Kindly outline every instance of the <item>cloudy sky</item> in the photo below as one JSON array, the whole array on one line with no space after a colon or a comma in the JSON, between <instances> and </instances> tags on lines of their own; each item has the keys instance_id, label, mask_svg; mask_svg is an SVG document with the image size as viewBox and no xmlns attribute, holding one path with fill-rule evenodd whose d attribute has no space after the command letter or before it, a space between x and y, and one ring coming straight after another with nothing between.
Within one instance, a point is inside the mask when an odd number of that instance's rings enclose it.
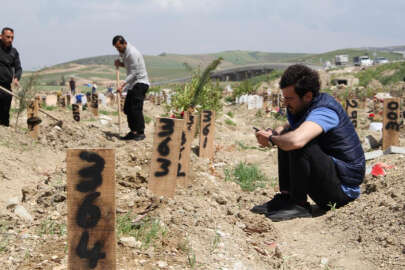
<instances>
[{"instance_id":1,"label":"cloudy sky","mask_svg":"<svg viewBox=\"0 0 405 270\"><path fill-rule=\"evenodd\" d=\"M0 11L1 27L9 26L15 29L15 39L14 46L19 50L24 69L38 68L81 58L116 53L111 43L112 37L117 34L122 34L144 54L155 55L164 52L187 54L217 52L227 50L257 50L271 52L297 52L318 53L336 49L354 47L405 45L405 25L403 17L405 6L405 0L172 0L16 0L3 5Z\"/></svg>"}]
</instances>

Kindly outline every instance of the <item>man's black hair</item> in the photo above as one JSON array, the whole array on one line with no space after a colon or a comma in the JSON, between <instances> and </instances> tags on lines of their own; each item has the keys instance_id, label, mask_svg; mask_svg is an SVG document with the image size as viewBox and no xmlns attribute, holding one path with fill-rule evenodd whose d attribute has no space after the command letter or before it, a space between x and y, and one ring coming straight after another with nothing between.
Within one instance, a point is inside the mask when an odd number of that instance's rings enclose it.
<instances>
[{"instance_id":1,"label":"man's black hair","mask_svg":"<svg viewBox=\"0 0 405 270\"><path fill-rule=\"evenodd\" d=\"M113 38L112 43L112 44L114 47L116 43L119 42L122 44L127 42L126 41L124 37L120 35L117 35Z\"/></svg>"},{"instance_id":2,"label":"man's black hair","mask_svg":"<svg viewBox=\"0 0 405 270\"><path fill-rule=\"evenodd\" d=\"M304 65L300 64L296 64L288 67L285 71L281 78L279 85L281 89L291 86L295 86L295 91L301 99L307 92L312 92L314 97L319 94L320 86L320 82L318 72Z\"/></svg>"},{"instance_id":3,"label":"man's black hair","mask_svg":"<svg viewBox=\"0 0 405 270\"><path fill-rule=\"evenodd\" d=\"M1 34L4 34L5 31L12 31L10 32L14 33L14 30L12 28L8 27L4 27L2 30Z\"/></svg>"}]
</instances>

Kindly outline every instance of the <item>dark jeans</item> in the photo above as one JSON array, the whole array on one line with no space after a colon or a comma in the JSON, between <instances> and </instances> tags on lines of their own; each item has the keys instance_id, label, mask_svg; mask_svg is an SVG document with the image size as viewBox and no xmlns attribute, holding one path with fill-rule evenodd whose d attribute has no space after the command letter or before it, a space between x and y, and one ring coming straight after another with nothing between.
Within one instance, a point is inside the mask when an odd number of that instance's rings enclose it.
<instances>
[{"instance_id":1,"label":"dark jeans","mask_svg":"<svg viewBox=\"0 0 405 270\"><path fill-rule=\"evenodd\" d=\"M331 157L324 153L317 142L313 140L304 147L300 149L289 151L284 151L279 148L278 152L279 174L279 181L280 191L288 191L291 195L292 199L297 202L302 202L307 200L307 194L318 205L323 208L327 208L328 204L334 204L338 207L342 206L353 200L344 193L341 188L341 183L334 162Z\"/></svg>"},{"instance_id":2,"label":"dark jeans","mask_svg":"<svg viewBox=\"0 0 405 270\"><path fill-rule=\"evenodd\" d=\"M0 90L0 125L9 126L9 121L10 115L9 113L11 105L12 100L12 96L11 95ZM6 84L0 84L3 87L11 91L11 86Z\"/></svg>"},{"instance_id":3,"label":"dark jeans","mask_svg":"<svg viewBox=\"0 0 405 270\"><path fill-rule=\"evenodd\" d=\"M143 105L146 93L149 87L147 84L140 83L136 83L132 89L128 90L124 106L124 113L127 115L128 125L131 131L135 131L139 134L144 134L145 125L143 113Z\"/></svg>"}]
</instances>

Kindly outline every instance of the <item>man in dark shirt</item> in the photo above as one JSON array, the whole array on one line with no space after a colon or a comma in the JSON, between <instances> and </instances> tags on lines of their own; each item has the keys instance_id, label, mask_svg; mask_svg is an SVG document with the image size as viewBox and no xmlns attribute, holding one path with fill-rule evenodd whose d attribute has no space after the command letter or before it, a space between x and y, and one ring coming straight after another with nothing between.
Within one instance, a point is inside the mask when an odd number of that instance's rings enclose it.
<instances>
[{"instance_id":1,"label":"man in dark shirt","mask_svg":"<svg viewBox=\"0 0 405 270\"><path fill-rule=\"evenodd\" d=\"M14 30L8 27L2 28L0 43L0 86L1 86L11 91L11 83L18 85L22 74L22 70L18 51L11 45L14 39ZM12 96L8 94L1 91L0 96L0 125L9 126L9 113L11 105Z\"/></svg>"},{"instance_id":2,"label":"man in dark shirt","mask_svg":"<svg viewBox=\"0 0 405 270\"><path fill-rule=\"evenodd\" d=\"M318 72L298 63L287 68L280 81L280 85L287 110L287 123L273 130L269 129L256 132L257 140L261 146L278 146L278 167L280 193L276 194L270 201L262 205L255 206L251 210L256 213L264 214L274 221L278 221L303 217L311 217L311 208L307 200L308 195L320 207L327 210L333 207L340 207L358 198L360 194L360 186L365 176L365 157L359 138L351 121L341 105L330 95L320 92L320 84Z\"/></svg>"},{"instance_id":3,"label":"man in dark shirt","mask_svg":"<svg viewBox=\"0 0 405 270\"><path fill-rule=\"evenodd\" d=\"M71 91L71 95L74 96L76 93L75 89L76 87L76 83L73 77L72 76L69 82L70 87Z\"/></svg>"}]
</instances>

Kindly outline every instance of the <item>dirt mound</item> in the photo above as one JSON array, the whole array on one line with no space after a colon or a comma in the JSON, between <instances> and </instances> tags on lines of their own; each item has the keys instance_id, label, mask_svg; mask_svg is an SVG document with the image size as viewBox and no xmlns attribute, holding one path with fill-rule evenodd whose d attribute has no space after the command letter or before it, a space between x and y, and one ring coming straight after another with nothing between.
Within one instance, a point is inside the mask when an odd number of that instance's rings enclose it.
<instances>
[{"instance_id":1,"label":"dirt mound","mask_svg":"<svg viewBox=\"0 0 405 270\"><path fill-rule=\"evenodd\" d=\"M394 168L388 170L386 177L374 177L368 174L362 186L363 193L359 199L345 207L330 213L326 219L326 223L334 227L350 233L351 237L350 241L366 252L364 254L367 259L384 269L403 269L405 265L405 224L405 187L403 181L403 165L405 161L405 156L401 155L393 155L384 157L377 160L394 166ZM370 164L377 162L375 159Z\"/></svg>"}]
</instances>

